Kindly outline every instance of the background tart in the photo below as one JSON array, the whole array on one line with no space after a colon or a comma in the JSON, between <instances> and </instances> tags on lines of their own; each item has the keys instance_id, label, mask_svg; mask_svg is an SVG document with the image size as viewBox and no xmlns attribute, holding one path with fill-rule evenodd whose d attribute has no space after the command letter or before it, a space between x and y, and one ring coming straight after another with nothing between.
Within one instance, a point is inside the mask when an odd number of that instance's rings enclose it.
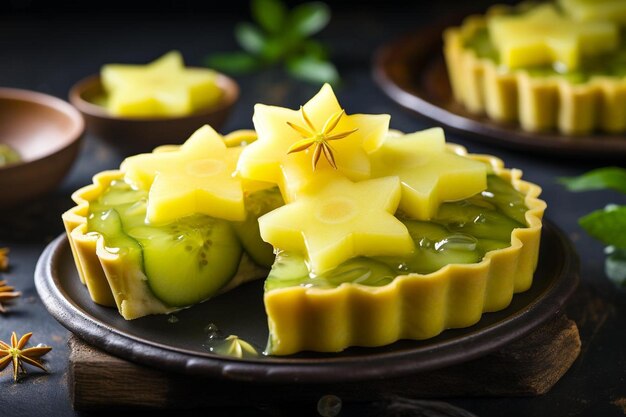
<instances>
[{"instance_id":1,"label":"background tart","mask_svg":"<svg viewBox=\"0 0 626 417\"><path fill-rule=\"evenodd\" d=\"M566 134L585 134L597 129L606 132L617 133L626 131L626 66L621 67L624 71L615 70L605 71L570 71L562 74L544 67L531 67L509 68L498 63L490 43L487 27L489 19L499 16L518 13L534 6L522 5L516 8L504 6L494 6L483 16L471 16L465 19L461 26L447 29L444 33L444 52L454 98L473 113L484 114L497 121L506 122L518 122L525 131L544 131L554 129ZM607 56L613 56L617 67L625 49L623 38L617 50L597 57L600 62Z\"/></svg>"}]
</instances>

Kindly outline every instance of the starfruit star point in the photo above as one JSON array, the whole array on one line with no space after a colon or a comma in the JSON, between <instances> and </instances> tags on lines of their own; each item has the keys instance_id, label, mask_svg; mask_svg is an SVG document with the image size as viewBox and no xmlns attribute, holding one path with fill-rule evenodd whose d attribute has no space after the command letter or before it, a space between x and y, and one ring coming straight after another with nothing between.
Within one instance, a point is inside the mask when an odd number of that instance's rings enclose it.
<instances>
[{"instance_id":1,"label":"starfruit star point","mask_svg":"<svg viewBox=\"0 0 626 417\"><path fill-rule=\"evenodd\" d=\"M173 117L187 115L201 109L210 107L221 98L222 92L216 81L216 73L210 69L192 68L185 67L182 55L177 51L171 51L158 59L145 65L111 64L106 65L102 68L101 75L102 82L108 96L107 108L113 115L125 117Z\"/></svg>"},{"instance_id":2,"label":"starfruit star point","mask_svg":"<svg viewBox=\"0 0 626 417\"><path fill-rule=\"evenodd\" d=\"M411 218L419 220L429 220L436 214L439 207L444 201L455 201L470 197L487 188L487 178L486 165L478 161L459 156L447 150L443 130L439 128L435 128L400 136L389 136L381 148L372 154L372 174L378 177L391 175L399 177L402 185L402 198L399 206L403 213Z\"/></svg>"},{"instance_id":3,"label":"starfruit star point","mask_svg":"<svg viewBox=\"0 0 626 417\"><path fill-rule=\"evenodd\" d=\"M342 262L356 256L395 255L411 253L413 247L413 243L405 225L394 216L400 197L400 183L397 177L376 178L355 183L337 174L328 174L320 179L316 179L296 201L281 207L259 218L261 237L280 250L295 251L307 254L314 273L319 273L337 266Z\"/></svg>"},{"instance_id":4,"label":"starfruit star point","mask_svg":"<svg viewBox=\"0 0 626 417\"><path fill-rule=\"evenodd\" d=\"M579 67L583 56L588 55L598 55L616 49L619 43L619 31L616 24L609 22L579 22L571 19L559 12L555 6L550 4L543 4L532 9L523 14L515 15L494 16L488 23L490 35L499 51L501 63L510 68L520 68L541 65L553 65L563 67L567 72Z\"/></svg>"},{"instance_id":5,"label":"starfruit star point","mask_svg":"<svg viewBox=\"0 0 626 417\"><path fill-rule=\"evenodd\" d=\"M318 93L298 110L293 110L274 106L256 105L253 120L259 139L243 151L237 168L244 178L272 182L279 185L286 201L292 201L302 187L321 172L336 171L354 181L364 180L370 177L370 166L368 154L380 146L388 129L389 123L389 115L378 115L348 114L339 104L330 85L324 85Z\"/></svg>"},{"instance_id":6,"label":"starfruit star point","mask_svg":"<svg viewBox=\"0 0 626 417\"><path fill-rule=\"evenodd\" d=\"M122 167L126 180L137 187L149 190L147 210L147 220L153 223L168 222L184 216L199 213L228 220L240 221L246 218L242 180L233 176L241 148L227 148L220 135L207 125L197 131L177 150L133 156L125 160Z\"/></svg>"}]
</instances>

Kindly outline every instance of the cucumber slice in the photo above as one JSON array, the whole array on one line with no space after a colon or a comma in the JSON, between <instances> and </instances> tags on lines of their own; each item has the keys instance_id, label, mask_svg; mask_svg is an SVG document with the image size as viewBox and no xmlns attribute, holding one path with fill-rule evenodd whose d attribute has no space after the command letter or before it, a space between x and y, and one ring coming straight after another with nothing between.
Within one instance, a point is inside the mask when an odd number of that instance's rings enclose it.
<instances>
[{"instance_id":1,"label":"cucumber slice","mask_svg":"<svg viewBox=\"0 0 626 417\"><path fill-rule=\"evenodd\" d=\"M495 175L488 176L488 187L487 192L483 192L481 197L485 200L490 202L496 206L498 211L507 217L519 223L520 227L527 227L525 213L529 210L525 204L525 197L520 193L507 181Z\"/></svg>"},{"instance_id":2,"label":"cucumber slice","mask_svg":"<svg viewBox=\"0 0 626 417\"><path fill-rule=\"evenodd\" d=\"M90 202L90 210L92 213L103 212L111 209L115 209L119 215L123 231L135 227L145 224L146 206L148 191L134 189L127 183L120 180L112 181L108 189L95 201Z\"/></svg>"},{"instance_id":3,"label":"cucumber slice","mask_svg":"<svg viewBox=\"0 0 626 417\"><path fill-rule=\"evenodd\" d=\"M129 258L140 265L142 261L142 253L141 248L137 241L124 233L122 226L122 220L116 209L109 209L104 211L93 213L88 217L88 230L91 232L96 232L103 236L106 249L113 252Z\"/></svg>"},{"instance_id":4,"label":"cucumber slice","mask_svg":"<svg viewBox=\"0 0 626 417\"><path fill-rule=\"evenodd\" d=\"M330 288L336 287L344 283L348 283L359 284L369 286L382 286L391 282L398 274L388 265L372 258L361 257L357 257L344 262L333 270L324 273L312 279L312 281L323 281L316 286L322 286Z\"/></svg>"},{"instance_id":5,"label":"cucumber slice","mask_svg":"<svg viewBox=\"0 0 626 417\"><path fill-rule=\"evenodd\" d=\"M511 246L509 242L502 241L490 239L479 239L477 244L477 248L482 252L480 253L486 253L493 250L507 248L505 247Z\"/></svg>"},{"instance_id":6,"label":"cucumber slice","mask_svg":"<svg viewBox=\"0 0 626 417\"><path fill-rule=\"evenodd\" d=\"M189 306L214 296L236 273L242 253L242 248L229 222L202 215L193 215L162 226L139 226L129 230L128 234L139 241L143 249L144 267L149 285L155 296L168 305L176 307Z\"/></svg>"},{"instance_id":7,"label":"cucumber slice","mask_svg":"<svg viewBox=\"0 0 626 417\"><path fill-rule=\"evenodd\" d=\"M449 264L456 263L463 264L479 262L483 255L477 249L477 241L474 237L464 233L452 232L440 225L434 223L409 220L403 220L416 245L414 253L408 257L396 258L385 258L387 263L395 266L399 272L415 272L425 274L432 273Z\"/></svg>"},{"instance_id":8,"label":"cucumber slice","mask_svg":"<svg viewBox=\"0 0 626 417\"><path fill-rule=\"evenodd\" d=\"M302 254L282 251L278 253L274 263L264 285L265 292L280 288L299 286L309 280L309 269Z\"/></svg>"},{"instance_id":9,"label":"cucumber slice","mask_svg":"<svg viewBox=\"0 0 626 417\"><path fill-rule=\"evenodd\" d=\"M516 228L525 226L497 211L474 205L467 201L461 201L453 203L445 203L441 205L436 219L434 221L445 224L450 230L468 234L480 239L493 239L503 241L510 241L511 231Z\"/></svg>"},{"instance_id":10,"label":"cucumber slice","mask_svg":"<svg viewBox=\"0 0 626 417\"><path fill-rule=\"evenodd\" d=\"M255 192L247 196L245 202L247 214L246 220L242 222L233 222L232 225L244 249L257 264L268 268L274 263L275 257L272 245L265 242L261 239L259 229L258 218L263 215L283 205L284 201L277 187Z\"/></svg>"},{"instance_id":11,"label":"cucumber slice","mask_svg":"<svg viewBox=\"0 0 626 417\"><path fill-rule=\"evenodd\" d=\"M280 288L298 286L322 288L334 288L344 283L351 283L372 286L383 286L392 281L397 275L391 266L373 258L358 257L347 260L338 266L317 276L311 275L303 254L288 252L282 252L278 255L270 273L265 283L265 292Z\"/></svg>"}]
</instances>

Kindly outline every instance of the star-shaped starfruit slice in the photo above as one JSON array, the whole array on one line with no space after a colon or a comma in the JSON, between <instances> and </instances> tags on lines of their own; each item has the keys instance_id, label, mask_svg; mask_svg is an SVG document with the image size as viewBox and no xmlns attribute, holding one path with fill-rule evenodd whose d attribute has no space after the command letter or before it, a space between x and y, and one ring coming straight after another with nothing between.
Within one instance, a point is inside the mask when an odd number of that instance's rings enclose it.
<instances>
[{"instance_id":1,"label":"star-shaped starfruit slice","mask_svg":"<svg viewBox=\"0 0 626 417\"><path fill-rule=\"evenodd\" d=\"M616 49L619 44L619 32L616 24L609 22L579 22L562 15L551 3L537 6L522 14L494 16L490 18L488 25L490 37L499 51L500 63L510 68L516 68L546 65L555 65L562 70L572 70L579 67L583 57L605 53Z\"/></svg>"},{"instance_id":2,"label":"star-shaped starfruit slice","mask_svg":"<svg viewBox=\"0 0 626 417\"><path fill-rule=\"evenodd\" d=\"M101 71L101 79L108 96L107 105L108 110L114 115L132 117L147 117L180 116L190 114L197 110L208 107L220 100L222 92L216 82L216 73L212 70L201 68L186 68L180 53L173 51L146 65L109 64L104 66Z\"/></svg>"},{"instance_id":3,"label":"star-shaped starfruit slice","mask_svg":"<svg viewBox=\"0 0 626 417\"><path fill-rule=\"evenodd\" d=\"M199 213L218 218L242 222L246 216L241 180L233 176L241 149L240 147L227 148L218 132L206 125L196 131L179 149L138 155L127 158L122 164L122 170L125 174L125 180L139 188L149 190L147 206L147 220L151 223L168 222L192 214Z\"/></svg>"},{"instance_id":4,"label":"star-shaped starfruit slice","mask_svg":"<svg viewBox=\"0 0 626 417\"><path fill-rule=\"evenodd\" d=\"M327 173L314 181L315 186L310 186L293 202L278 208L260 217L259 222L261 237L279 250L300 252L307 256L313 273L320 273L338 266L344 261L357 256L396 255L404 255L413 251L413 243L406 226L394 216L401 194L398 177L390 177L367 180L355 183L336 173Z\"/></svg>"},{"instance_id":5,"label":"star-shaped starfruit slice","mask_svg":"<svg viewBox=\"0 0 626 417\"><path fill-rule=\"evenodd\" d=\"M559 4L566 13L576 20L581 21L612 21L622 25L626 24L626 1L622 0L559 0Z\"/></svg>"},{"instance_id":6,"label":"star-shaped starfruit slice","mask_svg":"<svg viewBox=\"0 0 626 417\"><path fill-rule=\"evenodd\" d=\"M444 133L440 127L405 135L389 135L380 149L371 155L372 165L372 175L376 177L399 176L402 186L402 196L399 207L404 214L417 220L429 220L436 214L440 204L446 201L456 201L470 197L484 190L487 185L487 166L483 163L455 154L446 149Z\"/></svg>"},{"instance_id":7,"label":"star-shaped starfruit slice","mask_svg":"<svg viewBox=\"0 0 626 417\"><path fill-rule=\"evenodd\" d=\"M294 200L299 190L312 178L330 171L336 171L352 180L362 180L370 177L370 164L368 154L380 146L388 129L389 115L369 115L361 114L347 115L341 107L330 85L326 84L313 98L298 110L259 104L255 106L253 120L258 136L257 141L247 146L242 153L238 166L238 171L241 177L278 184L286 201Z\"/></svg>"}]
</instances>

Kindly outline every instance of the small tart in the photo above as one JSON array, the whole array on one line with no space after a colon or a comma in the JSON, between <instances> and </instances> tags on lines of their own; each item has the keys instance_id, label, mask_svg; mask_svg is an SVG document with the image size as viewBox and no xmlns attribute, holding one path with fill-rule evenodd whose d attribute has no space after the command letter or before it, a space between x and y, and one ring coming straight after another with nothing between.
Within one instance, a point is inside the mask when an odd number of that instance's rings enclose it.
<instances>
[{"instance_id":1,"label":"small tart","mask_svg":"<svg viewBox=\"0 0 626 417\"><path fill-rule=\"evenodd\" d=\"M481 57L472 49L466 46L467 41L479 32L487 29L489 17L515 13L518 9L505 6L495 6L490 8L485 16L471 16L465 19L461 26L447 29L444 33L444 53L454 98L473 113L486 115L498 122L519 122L523 129L532 132L556 129L562 133L574 135L585 134L595 130L617 133L626 131L626 76L592 75L582 81L560 74L538 75L525 68L510 69L499 65L491 58Z\"/></svg>"},{"instance_id":2,"label":"small tart","mask_svg":"<svg viewBox=\"0 0 626 417\"><path fill-rule=\"evenodd\" d=\"M355 283L344 283L334 288L310 288L299 286L265 290L264 300L270 331L267 352L276 355L286 355L305 350L324 352L338 352L350 346L381 346L403 339L425 339L436 336L445 329L467 327L479 321L483 312L498 311L508 306L514 293L523 292L531 286L537 262L543 214L546 206L538 197L542 189L537 185L521 180L521 171L505 169L502 161L492 156L468 155L473 159L488 163L496 174L512 184L514 188L525 196L527 228L517 228L512 231L510 247L489 251L480 262L469 264L450 264L430 274L413 273L398 276L385 286L368 286ZM467 155L465 148L457 145L447 145L449 149L459 155Z\"/></svg>"}]
</instances>

